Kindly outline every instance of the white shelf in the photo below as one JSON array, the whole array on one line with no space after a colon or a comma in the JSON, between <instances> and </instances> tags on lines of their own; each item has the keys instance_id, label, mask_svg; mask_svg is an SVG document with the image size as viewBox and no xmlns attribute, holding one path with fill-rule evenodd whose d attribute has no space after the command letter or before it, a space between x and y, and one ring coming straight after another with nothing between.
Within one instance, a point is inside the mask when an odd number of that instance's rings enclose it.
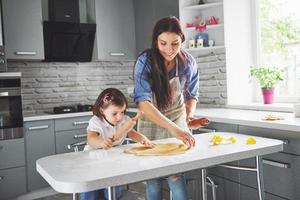
<instances>
[{"instance_id":1,"label":"white shelf","mask_svg":"<svg viewBox=\"0 0 300 200\"><path fill-rule=\"evenodd\" d=\"M214 50L216 50L225 48L225 46L212 46L214 47L209 47L195 48L185 48L186 51L191 52L208 51L211 50L211 51Z\"/></svg>"},{"instance_id":2,"label":"white shelf","mask_svg":"<svg viewBox=\"0 0 300 200\"><path fill-rule=\"evenodd\" d=\"M217 2L215 3L207 3L200 5L196 5L184 7L184 9L190 9L199 10L208 8L213 7L219 6L223 5L223 2Z\"/></svg>"},{"instance_id":3,"label":"white shelf","mask_svg":"<svg viewBox=\"0 0 300 200\"><path fill-rule=\"evenodd\" d=\"M220 28L224 26L224 24L217 24L215 25L206 25L206 30L211 29ZM188 30L194 30L197 28L195 27L189 27L184 29Z\"/></svg>"}]
</instances>

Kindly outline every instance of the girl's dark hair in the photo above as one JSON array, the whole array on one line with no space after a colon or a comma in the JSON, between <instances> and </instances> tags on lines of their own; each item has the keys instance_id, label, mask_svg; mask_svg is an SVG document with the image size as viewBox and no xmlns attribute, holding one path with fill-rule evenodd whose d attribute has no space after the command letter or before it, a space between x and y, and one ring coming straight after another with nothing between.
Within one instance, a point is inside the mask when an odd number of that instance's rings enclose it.
<instances>
[{"instance_id":1,"label":"girl's dark hair","mask_svg":"<svg viewBox=\"0 0 300 200\"><path fill-rule=\"evenodd\" d=\"M160 110L164 110L169 107L172 103L172 91L169 82L168 73L164 64L164 58L160 53L158 47L158 36L165 32L170 32L175 33L180 36L183 43L185 41L185 37L181 27L178 19L173 16L169 16L171 17L166 17L159 20L155 25L153 30L152 39L152 48L145 50L142 54L147 52L148 59L145 63L145 65L150 63L152 67L150 76L151 84L151 89L155 96L157 105ZM184 52L180 51L177 57L180 63L186 63L186 56Z\"/></svg>"},{"instance_id":2,"label":"girl's dark hair","mask_svg":"<svg viewBox=\"0 0 300 200\"><path fill-rule=\"evenodd\" d=\"M101 111L100 110L101 108L104 109L108 107L109 105L122 106L126 105L126 109L128 105L128 104L127 100L123 93L119 90L114 88L108 88L104 90L103 90L98 97L93 107L93 115L95 115L101 119L104 117Z\"/></svg>"}]
</instances>

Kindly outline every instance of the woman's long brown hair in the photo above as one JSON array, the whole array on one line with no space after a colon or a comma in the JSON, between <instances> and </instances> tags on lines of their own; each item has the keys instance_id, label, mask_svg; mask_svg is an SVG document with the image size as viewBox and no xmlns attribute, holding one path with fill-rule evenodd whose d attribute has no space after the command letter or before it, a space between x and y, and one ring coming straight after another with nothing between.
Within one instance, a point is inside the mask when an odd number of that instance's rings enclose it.
<instances>
[{"instance_id":1,"label":"woman's long brown hair","mask_svg":"<svg viewBox=\"0 0 300 200\"><path fill-rule=\"evenodd\" d=\"M170 32L175 33L180 36L183 43L185 41L185 37L181 28L179 20L175 17L166 17L159 20L154 27L152 37L152 48L148 49L141 53L142 54L146 53L148 59L145 63L146 66L150 61L151 67L151 73L149 78L151 82L151 89L155 96L157 106L159 110L164 110L168 108L172 103L172 91L169 82L168 73L165 66L163 57L160 53L158 47L158 36L165 32ZM176 58L179 58L179 62L185 62L185 55L181 50Z\"/></svg>"}]
</instances>

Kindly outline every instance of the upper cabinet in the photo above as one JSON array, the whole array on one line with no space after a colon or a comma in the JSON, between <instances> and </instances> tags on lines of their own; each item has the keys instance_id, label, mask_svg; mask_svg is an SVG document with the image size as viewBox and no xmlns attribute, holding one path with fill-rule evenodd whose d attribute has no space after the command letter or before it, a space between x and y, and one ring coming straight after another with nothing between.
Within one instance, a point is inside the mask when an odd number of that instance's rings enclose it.
<instances>
[{"instance_id":1,"label":"upper cabinet","mask_svg":"<svg viewBox=\"0 0 300 200\"><path fill-rule=\"evenodd\" d=\"M43 30L42 23L42 7L41 0L2 0L3 19L4 35L4 40L6 51L6 55L7 59L21 59L44 60Z\"/></svg>"},{"instance_id":2,"label":"upper cabinet","mask_svg":"<svg viewBox=\"0 0 300 200\"><path fill-rule=\"evenodd\" d=\"M160 18L168 16L174 16L179 17L179 6L178 1L170 0L134 0L135 23L136 43L136 48L137 54L141 53L144 50L151 47L152 33L155 24Z\"/></svg>"},{"instance_id":3,"label":"upper cabinet","mask_svg":"<svg viewBox=\"0 0 300 200\"><path fill-rule=\"evenodd\" d=\"M179 0L179 9L180 19L186 39L185 43L183 45L184 48L189 51L201 51L211 49L224 48L224 20L223 9L223 0L210 0L206 1L198 0Z\"/></svg>"},{"instance_id":4,"label":"upper cabinet","mask_svg":"<svg viewBox=\"0 0 300 200\"><path fill-rule=\"evenodd\" d=\"M135 45L135 32L134 13L133 0L87 0L87 19L89 23L97 23L95 42L93 54L93 60L130 60L135 59L136 55Z\"/></svg>"}]
</instances>

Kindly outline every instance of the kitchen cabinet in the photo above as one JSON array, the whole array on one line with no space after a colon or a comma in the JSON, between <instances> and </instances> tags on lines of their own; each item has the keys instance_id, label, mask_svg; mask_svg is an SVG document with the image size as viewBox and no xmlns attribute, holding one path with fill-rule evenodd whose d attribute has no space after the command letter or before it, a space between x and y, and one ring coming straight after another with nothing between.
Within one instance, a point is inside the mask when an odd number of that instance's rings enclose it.
<instances>
[{"instance_id":1,"label":"kitchen cabinet","mask_svg":"<svg viewBox=\"0 0 300 200\"><path fill-rule=\"evenodd\" d=\"M136 50L138 54L146 49L151 47L152 39L152 32L155 24L160 18L168 16L175 16L179 19L179 6L178 1L170 0L162 0L164 1L156 0L134 0L135 23L136 43Z\"/></svg>"},{"instance_id":2,"label":"kitchen cabinet","mask_svg":"<svg viewBox=\"0 0 300 200\"><path fill-rule=\"evenodd\" d=\"M56 154L70 152L74 151L72 150L73 149L69 150L66 145L86 140L86 135L87 131L86 129L90 120L91 116L84 116L82 117L76 117L61 119L56 119L55 122L55 128L56 148L55 150ZM85 147L83 146L78 148L81 150Z\"/></svg>"},{"instance_id":3,"label":"kitchen cabinet","mask_svg":"<svg viewBox=\"0 0 300 200\"><path fill-rule=\"evenodd\" d=\"M300 192L297 187L300 183L300 176L298 172L300 165L300 154L299 150L300 142L299 132L286 131L263 128L252 127L248 126L239 126L240 133L267 137L280 139L286 141L283 152L263 156L263 172L265 187L265 191L272 194L279 196L283 198L292 199L300 199ZM246 172L244 171L240 173L240 183L252 187L257 188L255 180L255 174L251 174L251 172ZM241 160L239 164L246 166L253 166L255 162L254 159L248 159L246 160Z\"/></svg>"},{"instance_id":4,"label":"kitchen cabinet","mask_svg":"<svg viewBox=\"0 0 300 200\"><path fill-rule=\"evenodd\" d=\"M0 169L23 166L25 165L24 143L24 138L19 138L21 139L4 140L0 140L0 156L1 160L0 165Z\"/></svg>"},{"instance_id":5,"label":"kitchen cabinet","mask_svg":"<svg viewBox=\"0 0 300 200\"><path fill-rule=\"evenodd\" d=\"M135 44L135 34L133 0L88 0L87 4L88 22L97 24L95 40L93 54L93 60L134 60L136 55Z\"/></svg>"},{"instance_id":6,"label":"kitchen cabinet","mask_svg":"<svg viewBox=\"0 0 300 200\"><path fill-rule=\"evenodd\" d=\"M192 52L196 52L208 50L212 51L218 49L224 48L224 27L223 1L221 0L212 1L212 0L207 1L206 0L204 4L198 5L199 1L189 0L179 0L179 7L180 19L182 27L183 27L183 31L186 37L186 42L182 45L187 51ZM188 48L189 44L189 40L194 40L197 44L197 40L196 36L200 32L194 27L199 25L200 21L206 22L206 29L201 32L208 34L208 39L215 41L213 46L204 47ZM212 17L216 18L218 20L217 24L210 24L209 22ZM200 19L195 19L196 15L200 17ZM195 24L193 26L189 26L186 24L191 24Z\"/></svg>"},{"instance_id":7,"label":"kitchen cabinet","mask_svg":"<svg viewBox=\"0 0 300 200\"><path fill-rule=\"evenodd\" d=\"M43 157L55 154L55 147L54 124L54 120L43 120L39 121L26 122L24 123L25 133L26 158L27 182L27 190L30 191L48 186L48 183L37 173L36 168L36 160Z\"/></svg>"},{"instance_id":8,"label":"kitchen cabinet","mask_svg":"<svg viewBox=\"0 0 300 200\"><path fill-rule=\"evenodd\" d=\"M24 141L24 137L19 139L5 140L0 141L0 156L1 160L0 165L0 199L11 199L19 195L26 193L26 187L25 164Z\"/></svg>"},{"instance_id":9,"label":"kitchen cabinet","mask_svg":"<svg viewBox=\"0 0 300 200\"><path fill-rule=\"evenodd\" d=\"M240 195L239 200L259 200L259 196L254 194L258 194L258 191L254 188L243 185L240 185L239 190ZM269 193L265 193L265 200L287 200L284 198L282 198L278 196L273 195Z\"/></svg>"},{"instance_id":10,"label":"kitchen cabinet","mask_svg":"<svg viewBox=\"0 0 300 200\"><path fill-rule=\"evenodd\" d=\"M66 147L70 144L86 140L86 135L87 131L86 129L90 120L91 116L86 116L82 117L78 117L61 119L56 119L55 122L56 147L56 154L70 152L74 151L72 150L74 149L69 149ZM80 146L82 147L79 147L79 151L83 150L84 146Z\"/></svg>"},{"instance_id":11,"label":"kitchen cabinet","mask_svg":"<svg viewBox=\"0 0 300 200\"><path fill-rule=\"evenodd\" d=\"M44 58L43 30L42 23L42 5L40 0L25 0L21 1L17 0L2 0L3 21L4 33L4 39L6 51L6 55L7 59L18 59L43 60Z\"/></svg>"},{"instance_id":12,"label":"kitchen cabinet","mask_svg":"<svg viewBox=\"0 0 300 200\"><path fill-rule=\"evenodd\" d=\"M0 170L0 200L3 200L12 199L17 196L26 193L26 184L25 167L23 166L24 167L20 167L5 169Z\"/></svg>"}]
</instances>

